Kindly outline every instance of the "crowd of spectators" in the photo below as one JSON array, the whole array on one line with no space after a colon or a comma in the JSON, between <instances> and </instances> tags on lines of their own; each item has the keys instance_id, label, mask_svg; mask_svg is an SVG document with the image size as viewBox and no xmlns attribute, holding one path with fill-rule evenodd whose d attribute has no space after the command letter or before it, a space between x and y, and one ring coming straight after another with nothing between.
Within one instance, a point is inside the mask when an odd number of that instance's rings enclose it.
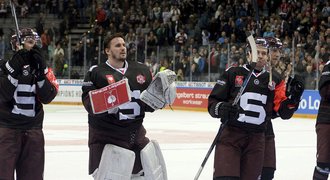
<instances>
[{"instance_id":1,"label":"crowd of spectators","mask_svg":"<svg viewBox=\"0 0 330 180\"><path fill-rule=\"evenodd\" d=\"M96 33L103 33L124 32L129 51L137 56L129 56L133 59L146 63L151 66L151 70L155 73L160 70L166 68L174 69L179 75L179 80L203 81L208 80L214 81L228 66L239 66L246 62L245 50L246 34L265 37L270 36L279 38L283 43L283 55L280 61L274 64L274 68L284 76L294 73L305 76L307 88L312 89L316 88L318 72L322 71L323 64L329 60L330 49L329 45L330 39L330 9L328 1L296 1L230 0L225 1L203 0L159 1L144 0L146 1L104 1L97 5L96 17L98 28ZM156 47L173 47L175 53L168 56L154 56L157 51Z\"/></svg>"},{"instance_id":2,"label":"crowd of spectators","mask_svg":"<svg viewBox=\"0 0 330 180\"><path fill-rule=\"evenodd\" d=\"M135 60L148 64L153 73L167 68L174 69L178 75L178 80L199 81L214 81L229 66L238 66L246 63L245 48L247 34L265 37L270 36L279 38L283 43L283 55L280 61L276 63L274 68L284 76L293 73L305 76L309 83L305 83L308 89L315 89L317 85L317 77L323 66L329 60L330 48L330 9L329 2L325 0L226 0L222 1L214 0L173 0L169 1L149 0L52 0L45 1L36 0L17 2L23 10L26 4L28 13L40 13L53 14L64 21L61 27L47 27L43 29L52 29L53 32L45 34L56 34L48 40L62 43L64 50L67 45L66 34L79 23L87 23L91 24L91 30L86 34L89 52L86 65L97 64L97 54L101 49L97 42L99 36L103 37L108 33L121 32L125 35L128 51L128 60ZM72 48L72 65L82 65L83 51L82 41ZM0 15L2 11L4 0L0 0ZM30 15L22 13L24 18Z\"/></svg>"}]
</instances>

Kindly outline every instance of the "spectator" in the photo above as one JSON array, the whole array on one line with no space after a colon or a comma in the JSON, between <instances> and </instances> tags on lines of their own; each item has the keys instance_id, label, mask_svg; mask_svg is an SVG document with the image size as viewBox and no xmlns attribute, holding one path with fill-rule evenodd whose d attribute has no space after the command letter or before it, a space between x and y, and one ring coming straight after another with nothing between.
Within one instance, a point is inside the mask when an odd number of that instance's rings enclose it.
<instances>
[{"instance_id":1,"label":"spectator","mask_svg":"<svg viewBox=\"0 0 330 180\"><path fill-rule=\"evenodd\" d=\"M7 6L8 6L5 0L1 0L3 1L0 1L0 18L6 18L7 16Z\"/></svg>"},{"instance_id":2,"label":"spectator","mask_svg":"<svg viewBox=\"0 0 330 180\"><path fill-rule=\"evenodd\" d=\"M314 70L313 72L313 67L311 65L308 65L306 66L306 70L303 74L303 75L305 82L305 88L311 90L315 90L316 88L316 78Z\"/></svg>"},{"instance_id":3,"label":"spectator","mask_svg":"<svg viewBox=\"0 0 330 180\"><path fill-rule=\"evenodd\" d=\"M181 12L179 8L178 9L177 5L173 5L171 8L170 12L171 16L171 19L172 23L177 23L180 19Z\"/></svg>"},{"instance_id":4,"label":"spectator","mask_svg":"<svg viewBox=\"0 0 330 180\"><path fill-rule=\"evenodd\" d=\"M59 77L61 77L63 75L64 59L64 51L61 46L61 44L62 43L58 42L54 45L56 45L56 48L53 55L54 60L55 64L55 74Z\"/></svg>"},{"instance_id":5,"label":"spectator","mask_svg":"<svg viewBox=\"0 0 330 180\"><path fill-rule=\"evenodd\" d=\"M175 51L177 52L181 51L182 47L184 46L188 39L188 37L183 28L180 28L180 32L177 33L175 37L176 47Z\"/></svg>"}]
</instances>

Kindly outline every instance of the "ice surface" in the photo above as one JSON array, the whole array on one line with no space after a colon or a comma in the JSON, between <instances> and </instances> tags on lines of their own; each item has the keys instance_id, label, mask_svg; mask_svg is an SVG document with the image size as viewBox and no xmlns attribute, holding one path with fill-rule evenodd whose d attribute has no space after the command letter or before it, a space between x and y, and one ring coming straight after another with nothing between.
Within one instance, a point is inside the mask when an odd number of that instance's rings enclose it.
<instances>
[{"instance_id":1,"label":"ice surface","mask_svg":"<svg viewBox=\"0 0 330 180\"><path fill-rule=\"evenodd\" d=\"M150 139L154 139L159 142L166 162L169 180L193 180L218 130L220 123L217 119L211 118L207 112L197 112L173 110L161 110L153 113L147 113L145 120L144 125L147 130L147 135ZM45 111L44 130L46 142L46 147L45 180L93 180L88 174L88 150L87 141L88 133L87 114L83 106L45 105ZM315 164L316 143L315 124L315 119L301 119L295 118L290 120L274 119L273 123L276 136L277 156L277 169L275 173L275 180L311 180L312 175ZM199 180L211 180L213 169L213 152L212 152L200 176Z\"/></svg>"}]
</instances>

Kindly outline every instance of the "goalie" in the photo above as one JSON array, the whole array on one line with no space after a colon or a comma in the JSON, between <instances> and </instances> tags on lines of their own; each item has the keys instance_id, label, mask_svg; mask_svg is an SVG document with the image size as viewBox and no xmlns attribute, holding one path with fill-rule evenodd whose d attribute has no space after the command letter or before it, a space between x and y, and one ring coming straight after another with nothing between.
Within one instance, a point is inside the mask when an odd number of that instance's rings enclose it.
<instances>
[{"instance_id":1,"label":"goalie","mask_svg":"<svg viewBox=\"0 0 330 180\"><path fill-rule=\"evenodd\" d=\"M104 50L108 57L107 61L97 66L92 66L87 73L82 88L82 101L86 110L88 111L89 134L89 173L93 176L95 180L106 179L115 179L128 180L132 179L163 180L167 180L167 174L164 160L157 141L149 140L146 136L146 130L142 123L145 116L145 112L152 112L156 110L172 104L176 95L176 88L174 83L175 75L174 71L166 70L158 73L153 80L148 67L140 63L133 61L126 61L126 47L124 39L121 34L114 34L105 38L104 43Z\"/></svg>"}]
</instances>

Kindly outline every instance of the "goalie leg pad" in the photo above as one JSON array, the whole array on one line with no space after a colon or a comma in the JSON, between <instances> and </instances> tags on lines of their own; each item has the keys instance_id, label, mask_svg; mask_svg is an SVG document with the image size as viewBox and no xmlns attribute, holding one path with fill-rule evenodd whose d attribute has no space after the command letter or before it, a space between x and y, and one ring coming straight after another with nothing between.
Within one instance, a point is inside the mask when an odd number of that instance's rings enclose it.
<instances>
[{"instance_id":1,"label":"goalie leg pad","mask_svg":"<svg viewBox=\"0 0 330 180\"><path fill-rule=\"evenodd\" d=\"M110 144L106 144L104 148L99 166L99 167L93 174L94 180L103 180L107 179L120 180L130 180L134 164L135 158L135 154L133 151L114 145Z\"/></svg>"},{"instance_id":2,"label":"goalie leg pad","mask_svg":"<svg viewBox=\"0 0 330 180\"><path fill-rule=\"evenodd\" d=\"M140 156L141 154L141 161L144 173L144 179L147 180L167 180L167 172L164 159L160 149L159 145L156 141L152 140L141 150Z\"/></svg>"}]
</instances>

